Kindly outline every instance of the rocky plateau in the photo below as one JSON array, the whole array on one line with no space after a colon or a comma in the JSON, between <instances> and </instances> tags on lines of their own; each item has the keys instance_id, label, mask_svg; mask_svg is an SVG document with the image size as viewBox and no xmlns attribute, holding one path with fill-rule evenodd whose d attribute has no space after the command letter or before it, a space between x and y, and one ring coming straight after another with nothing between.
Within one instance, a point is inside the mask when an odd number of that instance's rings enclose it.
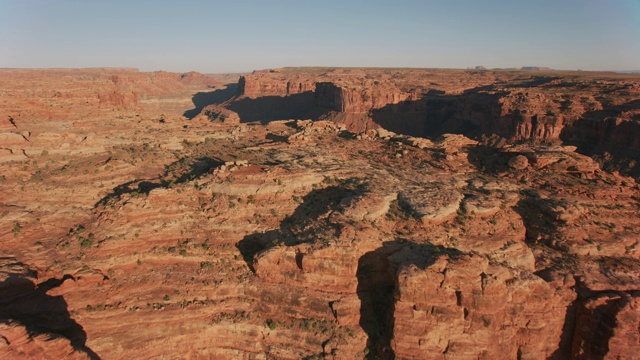
<instances>
[{"instance_id":1,"label":"rocky plateau","mask_svg":"<svg viewBox=\"0 0 640 360\"><path fill-rule=\"evenodd\" d=\"M640 359L640 75L589 72L323 68L282 68L237 75L146 73L134 69L0 70L0 358L113 359Z\"/></svg>"}]
</instances>

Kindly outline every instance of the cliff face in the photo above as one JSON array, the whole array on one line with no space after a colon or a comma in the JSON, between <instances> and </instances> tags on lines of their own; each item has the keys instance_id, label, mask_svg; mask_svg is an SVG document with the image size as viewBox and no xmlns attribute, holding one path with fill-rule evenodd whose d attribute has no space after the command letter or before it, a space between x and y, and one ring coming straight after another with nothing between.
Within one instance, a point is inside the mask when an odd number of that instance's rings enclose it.
<instances>
[{"instance_id":1,"label":"cliff face","mask_svg":"<svg viewBox=\"0 0 640 360\"><path fill-rule=\"evenodd\" d=\"M637 327L640 323L640 314L637 310L640 303L640 292L616 292L604 293L587 300L580 304L577 316L576 331L574 335L573 350L573 359L598 358L629 358L627 354L638 354L640 350L640 332Z\"/></svg>"},{"instance_id":2,"label":"cliff face","mask_svg":"<svg viewBox=\"0 0 640 360\"><path fill-rule=\"evenodd\" d=\"M493 130L512 141L532 140L539 142L568 141L587 144L594 146L617 147L633 150L639 150L636 142L630 138L625 138L622 133L633 132L640 118L640 107L637 100L631 100L635 96L627 90L635 89L635 84L626 84L620 89L609 89L608 85L595 82L587 85L587 90L576 91L579 84L565 84L559 88L549 86L526 90L520 89L513 90L498 99L501 110L496 123L497 127L491 127L491 118L484 121L489 131ZM500 131L500 124L511 124L511 129ZM640 96L637 91L635 97Z\"/></svg>"},{"instance_id":3,"label":"cliff face","mask_svg":"<svg viewBox=\"0 0 640 360\"><path fill-rule=\"evenodd\" d=\"M310 92L314 92L314 105L347 114L368 114L371 110L381 108L390 104L396 104L402 101L418 99L415 95L401 90L392 83L350 76L345 79L325 73L316 75L312 74L291 74L273 70L271 71L260 71L240 78L238 85L237 95L243 97L254 98L272 96L286 96Z\"/></svg>"},{"instance_id":4,"label":"cliff face","mask_svg":"<svg viewBox=\"0 0 640 360\"><path fill-rule=\"evenodd\" d=\"M639 120L635 88L610 80L534 79L513 73L367 69L292 69L247 75L246 84L257 78L272 95L232 97L236 89L203 89L180 84L195 75L117 73L63 72L55 76L45 71L0 71L0 105L7 115L0 124L0 358L38 358L393 359L532 359L637 358L640 330L640 255L638 203L640 188L634 179L603 170L592 158L576 152L576 146L546 144L571 135L598 146L617 142L633 150L633 130L622 130ZM114 90L141 92L136 105L107 99L100 105L95 93ZM325 90L294 93L281 85L292 81L324 83ZM181 115L195 104L203 112L190 120ZM346 130L377 126L356 134Z\"/></svg>"},{"instance_id":5,"label":"cliff face","mask_svg":"<svg viewBox=\"0 0 640 360\"><path fill-rule=\"evenodd\" d=\"M552 143L566 141L579 144L588 144L592 146L611 147L637 151L638 147L636 134L640 116L640 107L637 100L624 99L625 103L618 105L606 103L616 97L611 95L608 99L596 100L591 93L577 94L569 94L570 87L563 92L554 90L517 88L494 88L478 92L470 91L457 95L426 95L414 105L399 107L388 107L373 114L374 119L380 119L380 125L384 127L402 127L403 117L410 115L422 117L415 122L422 123L425 128L431 129L431 133L414 133L410 135L438 135L449 132L457 132L472 136L489 136L494 134L502 137L511 143L526 141ZM591 92L605 91L605 89L592 88Z\"/></svg>"},{"instance_id":6,"label":"cliff face","mask_svg":"<svg viewBox=\"0 0 640 360\"><path fill-rule=\"evenodd\" d=\"M621 170L640 174L640 169L629 157L640 152L640 81L637 77L611 74L575 74L551 73L533 76L522 72L474 72L418 71L400 70L314 69L305 70L279 69L247 75L240 80L238 95L245 98L287 97L305 92L313 93L313 104L304 105L318 111L290 111L286 114L317 114L346 125L352 131L359 132L378 127L413 136L437 136L447 133L458 133L477 138L498 136L508 143L528 142L543 143L567 143L579 146L581 151L592 155L613 153Z\"/></svg>"},{"instance_id":7,"label":"cliff face","mask_svg":"<svg viewBox=\"0 0 640 360\"><path fill-rule=\"evenodd\" d=\"M432 73L410 77L400 70L395 73L388 71L343 72L335 70L319 73L291 72L276 70L256 73L240 78L237 94L247 97L284 96L314 91L314 105L342 114L367 115L373 120L382 119L382 126L402 127L389 118L396 117L400 124L405 116L418 114L422 117L416 127L432 129L437 134L439 128L464 131L465 124L473 126L476 133L486 135L496 134L513 142L529 140L540 142L567 140L589 143L610 144L636 149L635 137L625 137L640 119L640 86L637 81L607 81L596 79L563 78L559 76L533 77L515 73L496 73L494 77L480 77L472 72ZM623 128L620 134L615 133Z\"/></svg>"},{"instance_id":8,"label":"cliff face","mask_svg":"<svg viewBox=\"0 0 640 360\"><path fill-rule=\"evenodd\" d=\"M347 85L340 85L330 82L321 82L316 84L315 95L315 104L318 106L328 108L335 111L347 114L366 114L375 109L379 109L391 104L396 104L402 101L413 100L412 94L406 93L393 86L380 84L369 82L371 84L360 85L356 87L350 87Z\"/></svg>"},{"instance_id":9,"label":"cliff face","mask_svg":"<svg viewBox=\"0 0 640 360\"><path fill-rule=\"evenodd\" d=\"M539 278L472 256L439 255L433 254L422 259L433 262L424 269L414 266L404 266L399 269L394 308L392 347L397 358L416 359L435 359L437 354L444 357L547 359L558 349L568 303L553 287Z\"/></svg>"},{"instance_id":10,"label":"cliff face","mask_svg":"<svg viewBox=\"0 0 640 360\"><path fill-rule=\"evenodd\" d=\"M183 97L180 101L191 105L191 92L195 89L206 89L220 84L211 77L195 72L181 74L158 71L151 73L139 72L132 69L51 69L35 70L3 69L0 75L0 86L3 90L3 97L8 100L0 105L0 110L18 123L46 121L61 121L73 119L72 114L82 113L95 115L95 111L106 112L113 111L114 107L140 108L143 103L147 107L161 97ZM158 109L158 113L173 110L171 105L163 104L163 109ZM182 105L176 101L178 108ZM4 117L0 122L5 122Z\"/></svg>"},{"instance_id":11,"label":"cliff face","mask_svg":"<svg viewBox=\"0 0 640 360\"><path fill-rule=\"evenodd\" d=\"M237 95L253 98L268 96L284 96L302 93L315 90L315 81L312 79L301 79L273 78L260 73L255 73L248 76L241 76L238 82Z\"/></svg>"}]
</instances>

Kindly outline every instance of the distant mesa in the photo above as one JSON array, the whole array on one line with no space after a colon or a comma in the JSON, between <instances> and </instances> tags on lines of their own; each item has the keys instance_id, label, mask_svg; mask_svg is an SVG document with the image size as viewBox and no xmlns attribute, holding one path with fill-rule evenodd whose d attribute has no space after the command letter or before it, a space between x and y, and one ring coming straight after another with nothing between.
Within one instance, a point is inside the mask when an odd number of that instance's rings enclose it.
<instances>
[{"instance_id":1,"label":"distant mesa","mask_svg":"<svg viewBox=\"0 0 640 360\"><path fill-rule=\"evenodd\" d=\"M522 69L520 70L532 70L536 71L543 70L552 70L548 67L544 67L532 66L525 66L520 68Z\"/></svg>"},{"instance_id":2,"label":"distant mesa","mask_svg":"<svg viewBox=\"0 0 640 360\"><path fill-rule=\"evenodd\" d=\"M531 66L526 66L518 68L516 67L502 68L493 68L493 70L524 70L537 71L554 70L549 67ZM466 69L470 70L488 70L485 66L479 65L472 68L470 67ZM627 72L630 73L632 72Z\"/></svg>"}]
</instances>

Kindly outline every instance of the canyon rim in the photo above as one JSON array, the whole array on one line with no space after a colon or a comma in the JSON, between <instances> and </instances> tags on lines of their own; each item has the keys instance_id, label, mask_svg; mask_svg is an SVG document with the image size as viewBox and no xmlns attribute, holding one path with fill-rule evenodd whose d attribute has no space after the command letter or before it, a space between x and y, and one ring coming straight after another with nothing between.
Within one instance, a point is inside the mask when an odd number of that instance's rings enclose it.
<instances>
[{"instance_id":1,"label":"canyon rim","mask_svg":"<svg viewBox=\"0 0 640 360\"><path fill-rule=\"evenodd\" d=\"M268 69L240 75L210 75L197 73L145 72L127 68L81 69L0 69L0 358L43 358L386 359L639 359L640 335L640 75L603 72L300 67Z\"/></svg>"}]
</instances>

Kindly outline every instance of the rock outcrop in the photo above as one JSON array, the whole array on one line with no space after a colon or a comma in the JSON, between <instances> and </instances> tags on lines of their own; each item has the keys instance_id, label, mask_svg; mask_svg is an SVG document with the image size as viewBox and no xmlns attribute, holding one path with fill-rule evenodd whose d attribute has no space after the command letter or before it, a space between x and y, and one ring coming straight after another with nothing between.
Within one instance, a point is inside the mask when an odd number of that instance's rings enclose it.
<instances>
[{"instance_id":1,"label":"rock outcrop","mask_svg":"<svg viewBox=\"0 0 640 360\"><path fill-rule=\"evenodd\" d=\"M315 102L317 106L328 108L334 111L349 114L367 114L375 109L379 109L391 104L396 104L408 100L414 100L411 93L406 93L391 84L382 84L376 81L366 81L361 84L338 84L331 82L321 82L316 84L315 89Z\"/></svg>"},{"instance_id":2,"label":"rock outcrop","mask_svg":"<svg viewBox=\"0 0 640 360\"><path fill-rule=\"evenodd\" d=\"M633 359L640 350L640 335L638 331L640 324L640 315L637 310L639 305L639 293L614 292L600 294L581 303L577 313L576 330L574 335L573 354L574 359L596 358L611 359Z\"/></svg>"},{"instance_id":3,"label":"rock outcrop","mask_svg":"<svg viewBox=\"0 0 640 360\"><path fill-rule=\"evenodd\" d=\"M255 72L251 75L241 76L238 83L237 91L237 95L253 98L269 96L283 96L303 93L315 90L315 80L309 77L289 76L279 76L281 72L275 71L268 71L264 72Z\"/></svg>"},{"instance_id":4,"label":"rock outcrop","mask_svg":"<svg viewBox=\"0 0 640 360\"><path fill-rule=\"evenodd\" d=\"M535 359L637 358L640 278L639 206L640 190L636 180L602 166L578 143L569 146L567 136L587 118L622 118L637 122L636 92L627 75L473 71L309 68L275 70L245 75L239 95L233 87L213 88L198 74L140 73L128 70L54 71L2 70L0 122L0 358L43 358L390 359L504 358ZM606 119L603 134L625 127ZM619 140L605 136L597 148ZM620 152L600 156L619 161ZM630 155L634 146L619 142Z\"/></svg>"},{"instance_id":5,"label":"rock outcrop","mask_svg":"<svg viewBox=\"0 0 640 360\"><path fill-rule=\"evenodd\" d=\"M2 339L0 342L0 355L4 359L42 359L46 358L69 359L91 359L91 357L84 353L76 351L65 338L51 334L42 334L34 335L30 334L24 326L11 322L0 321L0 335Z\"/></svg>"},{"instance_id":6,"label":"rock outcrop","mask_svg":"<svg viewBox=\"0 0 640 360\"><path fill-rule=\"evenodd\" d=\"M447 133L459 133L477 139L487 136L500 136L510 143L529 142L551 144L571 144L579 146L581 153L597 156L606 167L632 174L640 175L640 170L633 158L640 154L640 115L638 79L634 75L592 74L584 76L547 73L532 75L522 72L452 72L434 70L342 69L307 68L303 69L285 68L258 72L242 77L238 87L239 98L285 97L302 93L313 93L313 102L297 103L308 108L288 112L292 114L314 114L346 125L349 130L359 132L380 127L402 134L416 136L437 136Z\"/></svg>"},{"instance_id":7,"label":"rock outcrop","mask_svg":"<svg viewBox=\"0 0 640 360\"><path fill-rule=\"evenodd\" d=\"M38 359L47 358L76 359L92 359L93 352L84 346L86 335L78 324L71 320L64 301L61 297L47 295L47 291L58 286L67 279L50 279L36 285L34 277L36 273L11 257L3 257L0 262L0 355L4 358Z\"/></svg>"},{"instance_id":8,"label":"rock outcrop","mask_svg":"<svg viewBox=\"0 0 640 360\"><path fill-rule=\"evenodd\" d=\"M393 309L393 337L391 345L396 357L411 359L469 358L505 358L536 359L549 358L558 348L567 311L568 303L552 286L531 273L521 272L491 262L477 256L453 253L446 250L436 253L432 250L430 254L422 254L418 257L414 252L408 251L394 255L393 260L401 263L399 270Z\"/></svg>"}]
</instances>

